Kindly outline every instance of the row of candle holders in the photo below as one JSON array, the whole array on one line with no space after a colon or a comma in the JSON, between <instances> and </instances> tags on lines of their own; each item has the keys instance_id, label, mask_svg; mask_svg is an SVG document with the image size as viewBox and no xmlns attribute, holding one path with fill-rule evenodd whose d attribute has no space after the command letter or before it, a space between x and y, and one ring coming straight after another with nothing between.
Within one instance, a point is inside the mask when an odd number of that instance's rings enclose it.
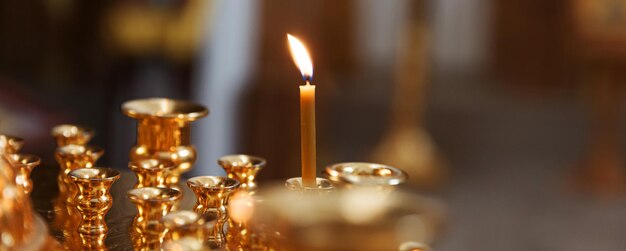
<instances>
[{"instance_id":1,"label":"row of candle holders","mask_svg":"<svg viewBox=\"0 0 626 251\"><path fill-rule=\"evenodd\" d=\"M270 250L273 245L266 233L257 233L247 224L251 217L249 207L257 201L255 177L266 165L265 159L248 155L231 155L220 158L217 163L226 171L227 176L203 176L190 178L186 185L196 194L197 201L192 211L178 210L178 203L182 197L180 178L182 174L191 170L196 159L196 150L190 143L190 123L207 115L209 110L202 106L184 101L159 98L128 101L122 105L122 113L137 120L137 143L130 151L129 169L134 172L137 182L132 190L127 191L127 197L136 207L138 212L133 221L131 235L136 250L199 250L207 247L234 250ZM104 242L108 228L104 219L113 202L110 192L113 183L120 178L120 172L114 169L97 167L96 162L104 153L103 148L87 145L96 132L91 129L75 125L58 125L51 130L57 144L55 157L60 167L58 178L59 196L54 202L55 216L54 225L63 232L63 249L68 250L107 250ZM353 186L370 186L390 188L403 182L408 177L402 170L384 165L369 163L341 163L327 167L324 172L327 178L317 178L317 187L303 187L300 177L288 179L285 184L286 188L300 193L315 194L324 194L336 189L349 189ZM22 186L26 196L32 189L32 183L28 177L30 172L40 161L35 155L8 155L13 159L13 165L22 176L15 181ZM19 150L20 139L14 138L12 146Z\"/></svg>"}]
</instances>

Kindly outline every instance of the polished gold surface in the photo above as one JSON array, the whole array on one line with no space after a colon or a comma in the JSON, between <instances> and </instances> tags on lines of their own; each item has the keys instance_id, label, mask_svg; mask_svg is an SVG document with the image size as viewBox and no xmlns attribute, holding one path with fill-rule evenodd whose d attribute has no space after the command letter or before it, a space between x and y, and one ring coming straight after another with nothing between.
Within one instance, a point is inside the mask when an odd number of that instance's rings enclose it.
<instances>
[{"instance_id":1,"label":"polished gold surface","mask_svg":"<svg viewBox=\"0 0 626 251\"><path fill-rule=\"evenodd\" d=\"M60 167L58 182L60 194L59 197L65 198L67 203L72 204L77 192L76 186L70 181L69 174L71 171L76 169L93 167L97 161L104 153L104 149L99 147L69 144L61 147L58 147L55 153L55 157Z\"/></svg>"},{"instance_id":2,"label":"polished gold surface","mask_svg":"<svg viewBox=\"0 0 626 251\"><path fill-rule=\"evenodd\" d=\"M211 232L210 237L213 242L220 246L224 245L225 239L223 230L228 218L227 205L230 194L237 189L240 185L239 181L227 177L215 176L202 176L192 178L187 181L187 184L196 195L197 199L196 205L194 209L195 212L203 216L207 216L216 218L215 229Z\"/></svg>"},{"instance_id":3,"label":"polished gold surface","mask_svg":"<svg viewBox=\"0 0 626 251\"><path fill-rule=\"evenodd\" d=\"M30 154L7 154L6 157L10 165L14 170L16 177L15 181L18 186L22 186L24 193L29 194L33 189L33 183L31 179L30 180L30 175L33 169L40 164L41 160L38 156Z\"/></svg>"},{"instance_id":4,"label":"polished gold surface","mask_svg":"<svg viewBox=\"0 0 626 251\"><path fill-rule=\"evenodd\" d=\"M134 161L146 159L161 159L173 161L176 165L176 167L166 180L169 187L177 186L179 182L181 174L189 171L192 167L196 160L196 150L191 144L190 127L190 123L198 119L208 115L208 109L201 105L185 101L162 98L149 98L147 99L132 100L123 104L121 109L124 114L137 120L137 140L136 144L130 151L130 160Z\"/></svg>"},{"instance_id":5,"label":"polished gold surface","mask_svg":"<svg viewBox=\"0 0 626 251\"><path fill-rule=\"evenodd\" d=\"M68 124L63 124L52 127L51 134L55 139L58 147L60 147L71 144L78 145L84 145L88 143L92 138L95 134L94 130L89 128L76 125Z\"/></svg>"},{"instance_id":6,"label":"polished gold surface","mask_svg":"<svg viewBox=\"0 0 626 251\"><path fill-rule=\"evenodd\" d=\"M238 180L241 184L240 189L253 190L257 187L255 179L258 172L265 167L266 163L265 159L259 157L248 155L240 154L238 155L230 155L224 156L218 159L218 163L226 172L229 178Z\"/></svg>"},{"instance_id":7,"label":"polished gold surface","mask_svg":"<svg viewBox=\"0 0 626 251\"><path fill-rule=\"evenodd\" d=\"M134 236L133 235L135 250L157 250L162 249L163 244L166 233L166 229L162 221L163 217L171 211L175 202L181 199L182 192L170 188L148 187L142 187L129 190L126 195L132 203L136 205L138 213L135 217L132 225Z\"/></svg>"},{"instance_id":8,"label":"polished gold surface","mask_svg":"<svg viewBox=\"0 0 626 251\"><path fill-rule=\"evenodd\" d=\"M169 183L167 181L168 177L176 166L173 162L165 159L143 159L139 160L133 161L129 163L129 169L135 173L137 181L135 188L148 187L168 187ZM170 188L181 190L178 186L174 186Z\"/></svg>"},{"instance_id":9,"label":"polished gold surface","mask_svg":"<svg viewBox=\"0 0 626 251\"><path fill-rule=\"evenodd\" d=\"M109 168L101 168L96 167L92 168L82 168L71 171L69 174L70 179L75 183L78 189L78 194L75 200L78 211L81 213L82 219L78 229L79 234L94 235L105 234L108 228L104 220L104 217L112 205L113 201L109 191L112 185L120 176L120 172Z\"/></svg>"},{"instance_id":10,"label":"polished gold surface","mask_svg":"<svg viewBox=\"0 0 626 251\"><path fill-rule=\"evenodd\" d=\"M200 240L206 240L206 223L205 218L198 214L192 211L184 210L176 211L167 214L163 219L163 223L167 230L168 234L172 241L177 241L189 238Z\"/></svg>"},{"instance_id":11,"label":"polished gold surface","mask_svg":"<svg viewBox=\"0 0 626 251\"><path fill-rule=\"evenodd\" d=\"M335 186L342 187L347 187L356 185L365 186L396 186L406 181L408 177L406 173L401 169L382 164L359 162L348 162L329 165L324 171L328 178L333 182Z\"/></svg>"},{"instance_id":12,"label":"polished gold surface","mask_svg":"<svg viewBox=\"0 0 626 251\"><path fill-rule=\"evenodd\" d=\"M296 191L301 193L322 194L331 192L334 188L332 183L327 179L318 177L316 180L316 187L309 187L303 186L302 179L301 177L295 177L289 179L285 182L285 186L288 190L292 191Z\"/></svg>"}]
</instances>

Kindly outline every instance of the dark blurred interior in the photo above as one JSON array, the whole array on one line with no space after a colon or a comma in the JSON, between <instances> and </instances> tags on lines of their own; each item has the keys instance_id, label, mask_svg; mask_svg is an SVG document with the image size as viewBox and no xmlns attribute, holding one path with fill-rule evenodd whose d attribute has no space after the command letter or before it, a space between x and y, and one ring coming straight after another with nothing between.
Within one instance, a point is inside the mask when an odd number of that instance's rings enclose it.
<instances>
[{"instance_id":1,"label":"dark blurred interior","mask_svg":"<svg viewBox=\"0 0 626 251\"><path fill-rule=\"evenodd\" d=\"M92 127L98 132L92 143L107 149L99 164L125 169L130 148L135 142L135 121L122 115L119 105L129 99L154 96L193 100L209 106L210 116L193 125L193 140L200 155L192 175L223 173L215 161L219 156L232 153L249 153L267 158L268 166L260 176L261 182L300 175L298 86L302 81L287 49L286 32L299 36L312 52L317 90L318 170L329 164L347 161L372 161L398 166L410 174L408 189L440 199L449 210L449 228L436 242L434 250L624 250L626 227L624 124L623 96L626 83L626 0L440 0L436 1L322 0L289 1L199 0L127 0L103 1L51 0L39 1L5 0L0 2L0 131L27 139L24 151L43 156L44 166L54 166L54 142L49 129L59 123L76 123Z\"/></svg>"}]
</instances>

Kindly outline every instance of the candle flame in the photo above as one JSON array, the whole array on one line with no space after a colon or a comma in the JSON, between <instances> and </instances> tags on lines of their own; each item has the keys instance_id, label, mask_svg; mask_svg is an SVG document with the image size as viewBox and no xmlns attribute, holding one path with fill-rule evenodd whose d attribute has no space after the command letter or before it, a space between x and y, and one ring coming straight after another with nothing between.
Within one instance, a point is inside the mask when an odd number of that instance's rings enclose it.
<instances>
[{"instance_id":1,"label":"candle flame","mask_svg":"<svg viewBox=\"0 0 626 251\"><path fill-rule=\"evenodd\" d=\"M293 59L296 65L300 70L304 80L308 82L312 80L313 72L312 60L308 51L301 41L295 37L289 34L287 34L288 41L290 46L290 51Z\"/></svg>"}]
</instances>

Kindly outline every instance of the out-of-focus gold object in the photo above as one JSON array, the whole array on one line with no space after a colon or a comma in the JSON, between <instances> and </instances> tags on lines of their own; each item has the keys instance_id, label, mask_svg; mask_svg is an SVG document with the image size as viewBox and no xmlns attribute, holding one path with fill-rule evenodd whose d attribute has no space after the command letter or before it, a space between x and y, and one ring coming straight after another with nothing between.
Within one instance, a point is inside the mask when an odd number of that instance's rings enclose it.
<instances>
[{"instance_id":1,"label":"out-of-focus gold object","mask_svg":"<svg viewBox=\"0 0 626 251\"><path fill-rule=\"evenodd\" d=\"M104 220L104 217L113 204L112 198L109 191L112 185L120 176L120 172L109 168L102 168L95 167L91 168L82 168L71 171L69 174L70 179L75 183L78 189L78 194L75 200L78 211L81 213L82 219L77 232L88 235L94 235L105 234L108 228Z\"/></svg>"},{"instance_id":2,"label":"out-of-focus gold object","mask_svg":"<svg viewBox=\"0 0 626 251\"><path fill-rule=\"evenodd\" d=\"M193 211L205 217L212 217L216 218L216 221L214 229L210 235L210 239L219 246L223 245L225 241L223 229L228 219L228 213L226 208L230 194L241 185L239 181L227 177L213 176L201 176L188 179L187 184L196 195L197 201Z\"/></svg>"},{"instance_id":3,"label":"out-of-focus gold object","mask_svg":"<svg viewBox=\"0 0 626 251\"><path fill-rule=\"evenodd\" d=\"M261 234L258 240L268 246L277 247L281 250L399 250L429 250L428 246L439 236L444 226L445 216L444 210L439 203L431 199L405 192L400 189L391 190L387 193L379 193L377 188L368 186L353 187L352 189L339 189L322 196L294 193L278 186L259 191L264 201L256 204L250 226Z\"/></svg>"},{"instance_id":4,"label":"out-of-focus gold object","mask_svg":"<svg viewBox=\"0 0 626 251\"><path fill-rule=\"evenodd\" d=\"M89 128L76 125L68 124L61 124L63 125L58 125L52 128L51 133L55 139L58 147L60 147L71 144L78 145L86 145L92 138L95 134L94 130Z\"/></svg>"},{"instance_id":5,"label":"out-of-focus gold object","mask_svg":"<svg viewBox=\"0 0 626 251\"><path fill-rule=\"evenodd\" d=\"M40 159L38 156L30 154L9 154L5 156L9 161L11 166L16 174L16 185L22 186L24 193L29 194L33 189L33 183L31 179L30 180L30 175L33 169L40 164Z\"/></svg>"},{"instance_id":6,"label":"out-of-focus gold object","mask_svg":"<svg viewBox=\"0 0 626 251\"><path fill-rule=\"evenodd\" d=\"M324 172L336 187L347 188L354 186L374 186L387 187L396 186L405 182L408 177L406 173L402 170L391 166L381 164L360 162L345 162L331 165L325 168Z\"/></svg>"},{"instance_id":7,"label":"out-of-focus gold object","mask_svg":"<svg viewBox=\"0 0 626 251\"><path fill-rule=\"evenodd\" d=\"M230 217L226 237L226 246L227 250L265 250L263 249L259 249L259 245L256 245L255 241L257 234L253 232L253 229L249 227L249 223L254 213L254 209L257 198L253 197L253 193L244 189L236 190L229 200L228 212Z\"/></svg>"},{"instance_id":8,"label":"out-of-focus gold object","mask_svg":"<svg viewBox=\"0 0 626 251\"><path fill-rule=\"evenodd\" d=\"M254 156L248 155L240 154L238 155L232 155L224 156L218 159L218 163L226 172L229 178L238 180L241 183L240 188L247 190L255 190L257 186L255 180L257 173L264 168L266 164L266 160L262 158Z\"/></svg>"},{"instance_id":9,"label":"out-of-focus gold object","mask_svg":"<svg viewBox=\"0 0 626 251\"><path fill-rule=\"evenodd\" d=\"M169 213L173 207L176 201L180 200L182 193L177 190L169 188L151 187L144 187L128 190L127 197L137 206L138 213L134 219L132 228L135 236L133 235L135 250L161 250L166 234L166 229L162 221L163 217Z\"/></svg>"},{"instance_id":10,"label":"out-of-focus gold object","mask_svg":"<svg viewBox=\"0 0 626 251\"><path fill-rule=\"evenodd\" d=\"M76 186L70 181L69 174L71 171L76 169L93 167L97 161L104 153L104 149L99 147L69 144L56 148L55 157L60 166L60 170L58 178L58 182L60 194L59 197L65 199L67 203L73 204L77 191Z\"/></svg>"},{"instance_id":11,"label":"out-of-focus gold object","mask_svg":"<svg viewBox=\"0 0 626 251\"><path fill-rule=\"evenodd\" d=\"M285 185L286 188L291 191L295 191L301 193L316 194L320 194L322 195L331 192L334 188L331 181L325 178L316 177L316 187L309 187L303 186L301 177L294 177L286 180Z\"/></svg>"},{"instance_id":12,"label":"out-of-focus gold object","mask_svg":"<svg viewBox=\"0 0 626 251\"><path fill-rule=\"evenodd\" d=\"M163 159L145 159L133 161L129 163L129 169L134 172L137 178L137 182L134 187L136 188L147 187L167 187L167 180L168 176L176 166L172 161ZM172 188L178 188L177 186Z\"/></svg>"},{"instance_id":13,"label":"out-of-focus gold object","mask_svg":"<svg viewBox=\"0 0 626 251\"><path fill-rule=\"evenodd\" d=\"M207 222L207 218L200 215L192 211L182 210L169 213L163 218L163 222L168 232L169 239L165 245L165 250L206 250L206 248L209 244L207 240L207 233L213 230L215 222L211 221Z\"/></svg>"},{"instance_id":14,"label":"out-of-focus gold object","mask_svg":"<svg viewBox=\"0 0 626 251\"><path fill-rule=\"evenodd\" d=\"M21 138L5 134L0 134L0 137L2 137L6 140L4 152L6 154L11 154L18 153L21 149L25 143L23 139Z\"/></svg>"},{"instance_id":15,"label":"out-of-focus gold object","mask_svg":"<svg viewBox=\"0 0 626 251\"><path fill-rule=\"evenodd\" d=\"M23 143L20 139L20 143L16 145L14 141L15 137L9 137L5 135L0 135L0 231L1 235L0 242L0 250L43 250L56 247L56 245L46 246L47 243L53 244L47 234L47 229L42 219L34 214L31 203L28 196L23 190L23 186L16 183L17 174L7 161L10 159L9 152L14 153L18 151Z\"/></svg>"},{"instance_id":16,"label":"out-of-focus gold object","mask_svg":"<svg viewBox=\"0 0 626 251\"><path fill-rule=\"evenodd\" d=\"M168 177L167 182L168 187L177 188L181 174L190 170L196 160L196 152L195 147L191 145L190 123L203 117L207 116L209 112L207 108L201 105L185 101L162 98L149 98L147 99L132 100L124 103L121 108L123 113L128 116L137 120L137 140L136 145L130 150L130 161L136 161L146 159L160 159L169 160L175 163L176 167Z\"/></svg>"}]
</instances>

